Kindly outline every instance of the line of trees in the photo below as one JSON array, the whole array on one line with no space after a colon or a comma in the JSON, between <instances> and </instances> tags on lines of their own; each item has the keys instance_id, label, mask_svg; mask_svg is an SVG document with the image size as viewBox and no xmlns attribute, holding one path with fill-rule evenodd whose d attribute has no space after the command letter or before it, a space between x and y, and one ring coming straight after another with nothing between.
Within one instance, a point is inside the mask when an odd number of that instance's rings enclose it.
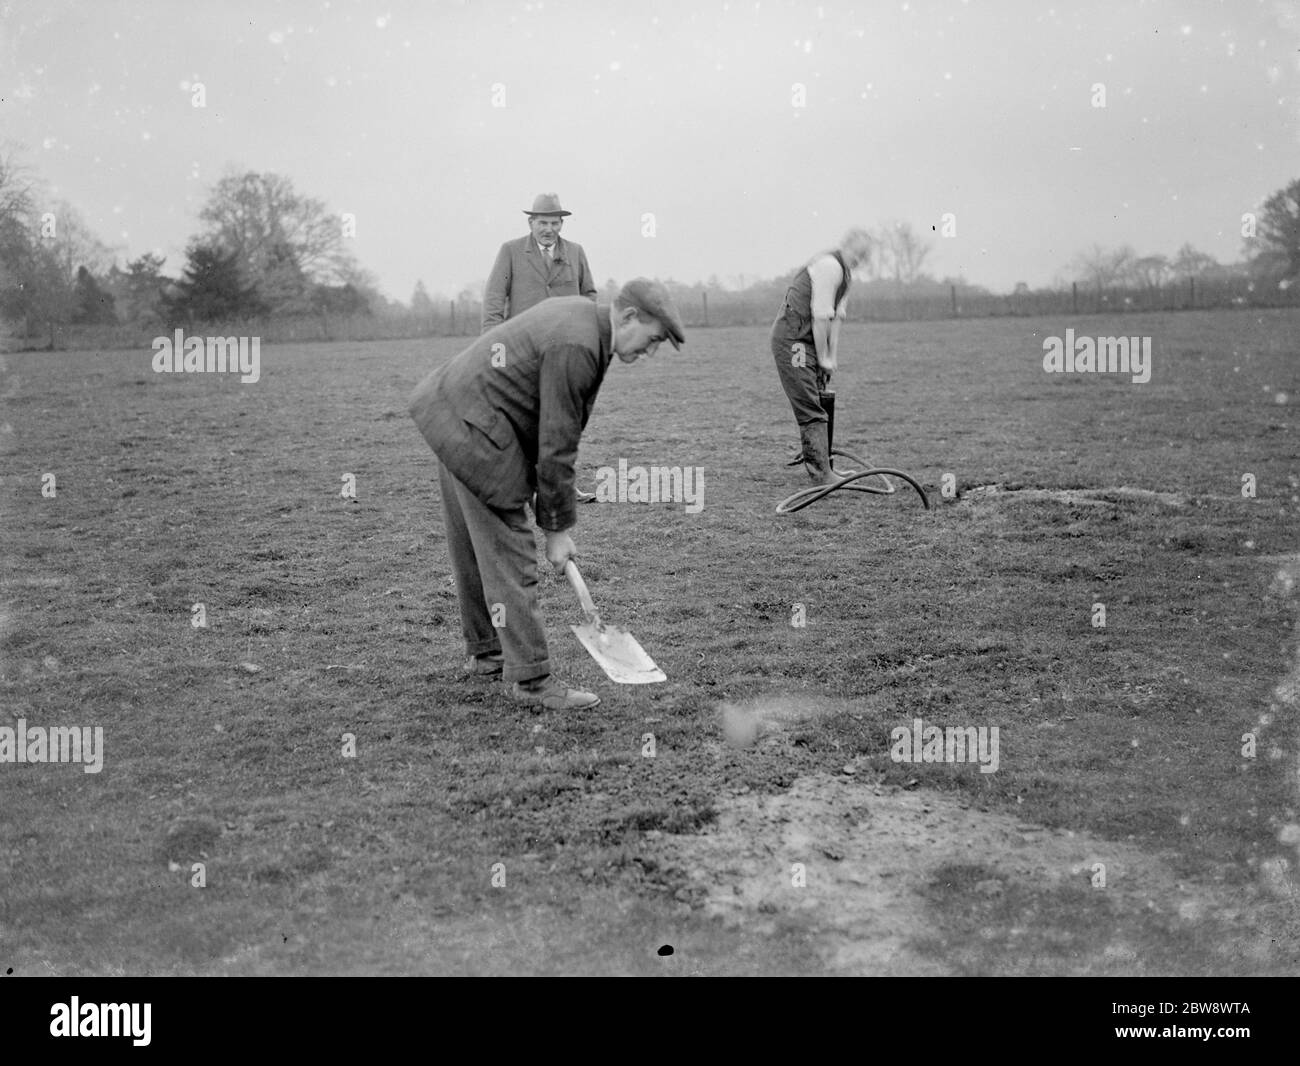
<instances>
[{"instance_id":1,"label":"line of trees","mask_svg":"<svg viewBox=\"0 0 1300 1066\"><path fill-rule=\"evenodd\" d=\"M332 213L322 201L298 193L288 179L277 174L251 172L227 175L216 184L198 215L204 228L189 241L179 276L164 274L165 258L150 252L119 266L112 252L94 235L71 204L49 199L29 170L9 151L0 153L0 317L27 338L47 335L53 348L57 329L65 326L119 324L151 329L206 323L300 316L365 315L389 308L370 273L362 269L347 246L349 219Z\"/></svg>"},{"instance_id":2,"label":"line of trees","mask_svg":"<svg viewBox=\"0 0 1300 1066\"><path fill-rule=\"evenodd\" d=\"M483 283L467 286L456 298L429 294L419 281L407 307L385 298L348 248L349 218L332 213L322 201L300 194L286 177L270 173L230 173L215 184L199 214L203 229L189 241L178 277L164 274L165 258L149 252L121 266L70 204L50 199L12 151L0 151L0 318L27 337L46 337L53 348L57 329L71 325L127 325L143 330L256 320L343 319L359 316L402 316L419 335L450 325L461 332L475 332ZM1171 257L1095 245L1075 257L1047 291L1069 289L1072 282L1101 294L1114 292L1152 295L1189 280L1198 285L1247 283L1252 292L1285 290L1300 280L1300 182L1299 178L1269 197L1257 212L1243 217L1243 260L1225 265L1187 243ZM953 302L990 303L999 297L961 277L935 278L923 269L933 248L908 222L889 222L872 229L873 251L861 268L866 280L854 290L858 301L936 300L950 295ZM664 283L684 307L701 307L707 322L709 301L732 304L731 322L746 304L772 314L795 271L777 277L724 286L717 276L696 284ZM1031 294L1023 282L1012 296Z\"/></svg>"},{"instance_id":3,"label":"line of trees","mask_svg":"<svg viewBox=\"0 0 1300 1066\"><path fill-rule=\"evenodd\" d=\"M1111 249L1096 245L1078 254L1046 288L1033 290L1024 282L1016 284L1012 297L1069 295L1073 284L1094 294L1087 306L1161 306L1172 301L1156 297L1188 282L1198 294L1251 292L1261 299L1300 284L1300 182L1299 178L1269 197L1258 211L1244 216L1242 260L1228 265L1186 243L1172 256L1137 253L1130 245ZM853 300L860 306L956 303L960 306L989 308L1006 299L959 276L938 278L923 270L933 246L907 222L888 222L872 228L873 250L860 269L865 280L853 289ZM682 308L703 309L722 308L721 315L702 314L716 323L736 324L760 319L745 312L746 306L772 314L798 268L771 279L735 277L726 285L715 275L691 286L670 280L665 283ZM1240 303L1239 297L1224 302Z\"/></svg>"},{"instance_id":4,"label":"line of trees","mask_svg":"<svg viewBox=\"0 0 1300 1066\"><path fill-rule=\"evenodd\" d=\"M1160 254L1141 255L1128 245L1110 249L1097 244L1078 254L1067 267L1065 278L1058 278L1058 288L1073 282L1086 286L1098 293L1113 289L1151 293L1190 281L1210 284L1241 282L1262 290L1286 290L1300 280L1300 178L1267 198L1258 212L1250 212L1242 217L1242 260L1226 265L1186 243L1171 257Z\"/></svg>"},{"instance_id":5,"label":"line of trees","mask_svg":"<svg viewBox=\"0 0 1300 1066\"><path fill-rule=\"evenodd\" d=\"M92 233L74 208L63 201L47 201L43 207L34 178L11 154L0 154L0 317L23 324L26 336L48 327L53 345L53 328L61 323L103 321L115 315L112 297L103 290L98 280L112 262L109 251Z\"/></svg>"}]
</instances>

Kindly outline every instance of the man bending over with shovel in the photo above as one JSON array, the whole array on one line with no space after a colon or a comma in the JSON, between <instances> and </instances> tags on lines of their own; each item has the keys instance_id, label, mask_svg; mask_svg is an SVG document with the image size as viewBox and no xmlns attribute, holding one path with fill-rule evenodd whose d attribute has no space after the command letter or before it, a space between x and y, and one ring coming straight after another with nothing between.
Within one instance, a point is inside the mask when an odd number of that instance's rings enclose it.
<instances>
[{"instance_id":1,"label":"man bending over with shovel","mask_svg":"<svg viewBox=\"0 0 1300 1066\"><path fill-rule=\"evenodd\" d=\"M831 465L829 436L834 418L834 393L829 390L829 381L837 365L839 339L852 272L871 255L871 236L864 230L857 228L850 230L837 249L816 256L795 275L771 331L771 347L779 377L799 426L803 463L814 484L828 484L838 479Z\"/></svg>"},{"instance_id":2,"label":"man bending over with shovel","mask_svg":"<svg viewBox=\"0 0 1300 1066\"><path fill-rule=\"evenodd\" d=\"M559 572L577 552L569 531L575 525L574 464L581 435L613 354L626 364L653 353L665 338L677 349L685 339L680 317L663 285L639 277L623 286L611 306L580 296L551 298L485 332L466 349L423 379L412 395L408 410L437 457L447 539L468 655L466 672L473 676L503 676L515 701L552 709L589 708L600 703L595 694L571 689L552 675L538 599L536 542L524 508L530 502L544 535L546 560Z\"/></svg>"}]
</instances>

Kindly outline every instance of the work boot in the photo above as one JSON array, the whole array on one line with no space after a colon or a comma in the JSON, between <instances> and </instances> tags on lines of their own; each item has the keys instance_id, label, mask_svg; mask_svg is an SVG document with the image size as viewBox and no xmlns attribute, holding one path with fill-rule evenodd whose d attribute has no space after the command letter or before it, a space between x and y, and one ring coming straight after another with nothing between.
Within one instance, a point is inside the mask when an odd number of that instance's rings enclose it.
<instances>
[{"instance_id":1,"label":"work boot","mask_svg":"<svg viewBox=\"0 0 1300 1066\"><path fill-rule=\"evenodd\" d=\"M551 674L543 678L514 683L511 690L511 697L518 702L551 710L586 709L594 707L600 703L600 698L591 693L580 690L571 689Z\"/></svg>"},{"instance_id":2,"label":"work boot","mask_svg":"<svg viewBox=\"0 0 1300 1066\"><path fill-rule=\"evenodd\" d=\"M823 485L834 483L840 479L831 468L828 450L828 429L825 421L801 426L804 467L814 484Z\"/></svg>"}]
</instances>

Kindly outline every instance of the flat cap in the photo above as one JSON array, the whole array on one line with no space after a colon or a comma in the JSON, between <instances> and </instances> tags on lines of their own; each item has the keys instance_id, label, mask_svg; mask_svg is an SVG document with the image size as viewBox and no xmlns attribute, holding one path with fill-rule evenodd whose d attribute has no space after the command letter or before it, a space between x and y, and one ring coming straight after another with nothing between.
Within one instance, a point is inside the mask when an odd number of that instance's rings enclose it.
<instances>
[{"instance_id":1,"label":"flat cap","mask_svg":"<svg viewBox=\"0 0 1300 1066\"><path fill-rule=\"evenodd\" d=\"M685 339L682 321L669 293L661 283L639 276L623 285L619 295L621 299L644 313L657 319L662 323L674 348L678 350Z\"/></svg>"}]
</instances>

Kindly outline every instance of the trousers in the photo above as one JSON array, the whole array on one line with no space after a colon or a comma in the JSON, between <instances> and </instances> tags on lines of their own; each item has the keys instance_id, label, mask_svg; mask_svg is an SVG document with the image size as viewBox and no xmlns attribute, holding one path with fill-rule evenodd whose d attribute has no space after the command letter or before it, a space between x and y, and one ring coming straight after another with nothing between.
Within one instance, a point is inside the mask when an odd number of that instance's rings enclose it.
<instances>
[{"instance_id":1,"label":"trousers","mask_svg":"<svg viewBox=\"0 0 1300 1066\"><path fill-rule=\"evenodd\" d=\"M782 323L779 318L771 334L771 348L782 387L790 403L799 427L827 421L828 417L819 396L826 390L830 375L819 366L814 345L810 340L805 343L792 341L780 328Z\"/></svg>"},{"instance_id":2,"label":"trousers","mask_svg":"<svg viewBox=\"0 0 1300 1066\"><path fill-rule=\"evenodd\" d=\"M506 511L490 508L438 460L438 466L448 549L458 597L462 630L469 655L502 652L504 682L527 681L547 676L551 671L547 641L538 598L537 545L524 507Z\"/></svg>"}]
</instances>

